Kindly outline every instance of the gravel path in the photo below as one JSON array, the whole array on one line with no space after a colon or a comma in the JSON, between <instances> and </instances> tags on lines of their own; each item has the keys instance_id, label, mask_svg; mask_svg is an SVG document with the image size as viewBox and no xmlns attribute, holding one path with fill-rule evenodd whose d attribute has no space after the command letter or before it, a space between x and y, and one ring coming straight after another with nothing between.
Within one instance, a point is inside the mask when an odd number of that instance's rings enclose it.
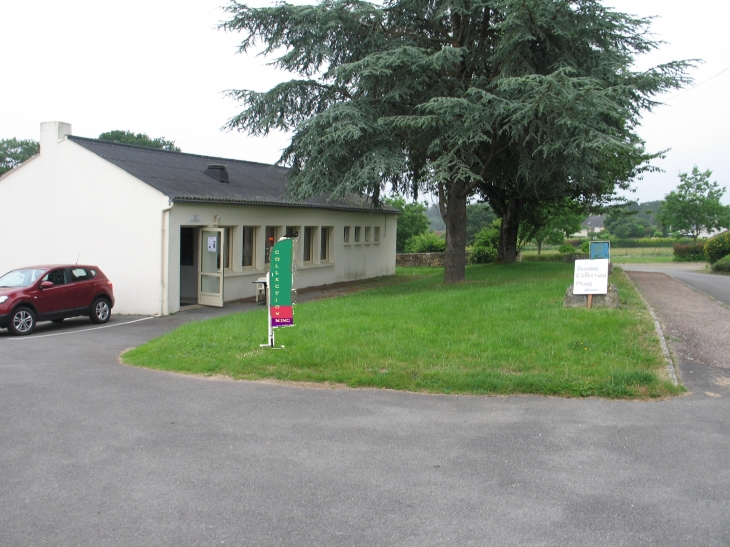
<instances>
[{"instance_id":1,"label":"gravel path","mask_svg":"<svg viewBox=\"0 0 730 547\"><path fill-rule=\"evenodd\" d=\"M679 370L682 382L692 391L703 391L709 396L730 395L730 309L663 273L630 271L627 274L636 285L654 310L659 319Z\"/></svg>"}]
</instances>

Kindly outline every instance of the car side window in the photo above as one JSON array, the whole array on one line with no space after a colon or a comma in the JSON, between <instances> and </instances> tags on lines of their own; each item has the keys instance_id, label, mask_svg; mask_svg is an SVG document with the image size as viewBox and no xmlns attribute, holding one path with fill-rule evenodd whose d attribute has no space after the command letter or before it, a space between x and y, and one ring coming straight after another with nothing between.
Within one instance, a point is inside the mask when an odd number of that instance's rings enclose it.
<instances>
[{"instance_id":1,"label":"car side window","mask_svg":"<svg viewBox=\"0 0 730 547\"><path fill-rule=\"evenodd\" d=\"M66 273L65 269L57 269L59 270L54 270L50 272L44 277L42 281L50 281L54 283L54 285L62 285L66 283Z\"/></svg>"},{"instance_id":2,"label":"car side window","mask_svg":"<svg viewBox=\"0 0 730 547\"><path fill-rule=\"evenodd\" d=\"M91 277L85 268L74 268L70 270L71 276L71 282L85 281L86 280L91 279L92 275Z\"/></svg>"}]
</instances>

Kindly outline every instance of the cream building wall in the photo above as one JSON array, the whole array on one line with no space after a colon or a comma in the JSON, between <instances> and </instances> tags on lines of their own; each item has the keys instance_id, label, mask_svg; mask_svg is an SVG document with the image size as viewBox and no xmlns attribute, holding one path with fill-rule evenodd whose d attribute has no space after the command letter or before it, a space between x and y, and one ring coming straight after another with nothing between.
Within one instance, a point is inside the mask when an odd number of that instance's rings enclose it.
<instances>
[{"instance_id":1,"label":"cream building wall","mask_svg":"<svg viewBox=\"0 0 730 547\"><path fill-rule=\"evenodd\" d=\"M163 248L162 234L163 210L169 206L167 197L115 166L65 138L71 131L70 125L58 122L48 122L41 125L41 154L0 178L0 269L3 273L19 267L38 264L75 263L97 265L113 283L116 302L114 314L156 314L161 312L164 286L162 282Z\"/></svg>"},{"instance_id":2,"label":"cream building wall","mask_svg":"<svg viewBox=\"0 0 730 547\"><path fill-rule=\"evenodd\" d=\"M393 214L315 208L207 203L171 202L166 195L65 137L71 134L71 125L59 122L49 122L41 124L41 154L0 177L0 275L15 268L37 264L76 263L97 265L113 282L116 301L114 314L172 314L180 309L181 281L185 276L197 284L197 271L180 265L180 227L198 228L217 225L230 228L231 267L224 272L224 301L254 296L256 287L253 282L268 271L268 264L263 263L266 226L278 226L278 236L284 235L287 226L296 228L300 235L295 258L295 289L392 274L395 270L395 239L398 218ZM242 266L243 226L255 228L255 264L247 269ZM313 227L312 261L305 262L302 243L305 226ZM320 260L320 235L323 227L329 230L328 260ZM345 227L349 227L350 241L344 242ZM358 226L361 241L353 241ZM379 233L379 241L375 241L376 228ZM367 228L370 240L364 241Z\"/></svg>"}]
</instances>

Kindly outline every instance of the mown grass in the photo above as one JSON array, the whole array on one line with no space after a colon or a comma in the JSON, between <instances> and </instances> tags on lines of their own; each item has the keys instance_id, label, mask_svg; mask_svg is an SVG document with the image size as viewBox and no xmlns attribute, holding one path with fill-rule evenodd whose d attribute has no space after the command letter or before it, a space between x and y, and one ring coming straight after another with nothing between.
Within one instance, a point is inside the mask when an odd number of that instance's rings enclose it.
<instances>
[{"instance_id":1,"label":"mown grass","mask_svg":"<svg viewBox=\"0 0 730 547\"><path fill-rule=\"evenodd\" d=\"M417 268L400 270L396 275L413 280L349 295L295 306L295 327L276 330L276 342L287 347L281 351L258 347L266 341L266 321L264 309L190 324L124 354L124 362L135 365L187 373L220 374L243 379L273 379L285 381L327 382L357 387L370 387L438 393L495 394L528 393L565 396L598 396L614 398L638 398L667 396L681 392L663 377L663 362L650 320L632 286L619 271L611 280L619 287L622 303L621 309L565 309L562 305L565 290L572 281L572 264L524 263L520 264L469 266L465 283L444 286L442 269Z\"/></svg>"}]
</instances>

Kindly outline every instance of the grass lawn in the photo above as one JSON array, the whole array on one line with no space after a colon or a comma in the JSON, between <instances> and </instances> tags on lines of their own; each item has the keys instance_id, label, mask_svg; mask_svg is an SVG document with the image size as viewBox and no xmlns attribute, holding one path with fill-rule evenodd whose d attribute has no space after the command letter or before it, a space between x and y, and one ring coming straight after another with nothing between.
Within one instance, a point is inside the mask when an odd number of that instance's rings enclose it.
<instances>
[{"instance_id":1,"label":"grass lawn","mask_svg":"<svg viewBox=\"0 0 730 547\"><path fill-rule=\"evenodd\" d=\"M669 383L652 322L635 291L619 269L610 280L619 287L622 305L619 310L562 308L564 292L572 282L572 264L520 263L508 265L468 266L466 282L448 286L442 284L443 269L416 268L400 269L396 275L404 282L345 296L301 304L295 307L295 327L276 329L276 342L287 347L282 350L261 349L258 344L267 342L265 309L187 325L124 354L123 359L128 364L187 373L228 375L234 378L318 382L439 393L487 394L535 393L547 395L628 398L662 397L683 391Z\"/></svg>"},{"instance_id":2,"label":"grass lawn","mask_svg":"<svg viewBox=\"0 0 730 547\"><path fill-rule=\"evenodd\" d=\"M674 257L672 248L663 247L647 248L623 248L611 247L611 262L618 264L657 263L669 263L673 262ZM543 249L541 254L559 254L556 247L547 250ZM537 255L536 249L529 248L523 251L523 255Z\"/></svg>"}]
</instances>

